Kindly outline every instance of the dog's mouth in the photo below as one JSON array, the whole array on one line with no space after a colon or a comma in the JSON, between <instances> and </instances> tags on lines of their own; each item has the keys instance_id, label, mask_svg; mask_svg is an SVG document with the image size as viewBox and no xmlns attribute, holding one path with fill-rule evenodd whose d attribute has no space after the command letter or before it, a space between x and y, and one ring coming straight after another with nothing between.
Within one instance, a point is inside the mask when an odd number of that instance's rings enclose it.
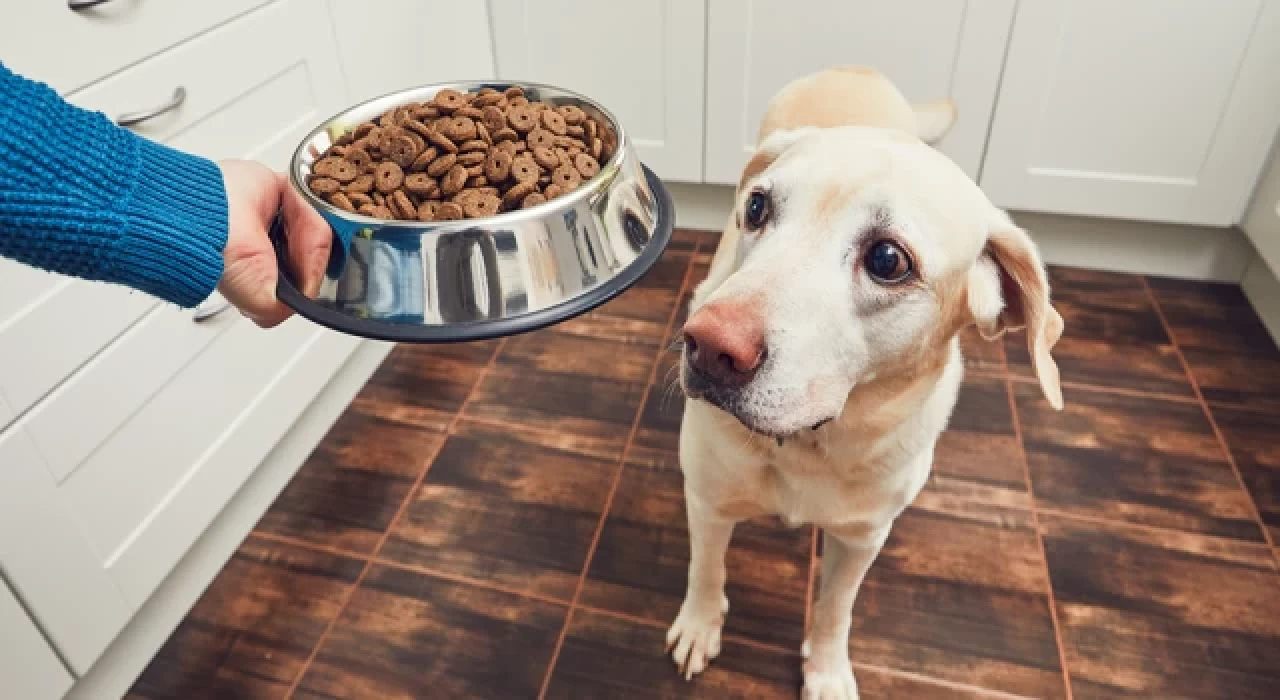
<instances>
[{"instance_id":1,"label":"dog's mouth","mask_svg":"<svg viewBox=\"0 0 1280 700\"><path fill-rule=\"evenodd\" d=\"M744 427L753 433L775 440L781 445L787 440L795 437L806 429L779 430L776 426L766 425L751 413L745 410L741 389L726 388L714 383L695 369L686 365L681 384L688 399L703 401L730 415ZM808 427L809 431L815 431L831 422L833 418L825 418Z\"/></svg>"}]
</instances>

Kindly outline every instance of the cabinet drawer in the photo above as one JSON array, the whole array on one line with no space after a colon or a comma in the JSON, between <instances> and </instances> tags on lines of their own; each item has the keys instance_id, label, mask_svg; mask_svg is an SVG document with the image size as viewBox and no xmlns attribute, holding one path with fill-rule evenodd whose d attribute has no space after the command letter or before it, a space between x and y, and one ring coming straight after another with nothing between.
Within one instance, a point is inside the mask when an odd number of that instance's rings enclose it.
<instances>
[{"instance_id":1,"label":"cabinet drawer","mask_svg":"<svg viewBox=\"0 0 1280 700\"><path fill-rule=\"evenodd\" d=\"M77 11L70 9L68 0L2 0L0 6L7 21L0 22L0 58L15 72L46 83L65 94L147 57L262 4L269 0L218 0L214 2L191 2L187 0L109 0L93 8Z\"/></svg>"},{"instance_id":2,"label":"cabinet drawer","mask_svg":"<svg viewBox=\"0 0 1280 700\"><path fill-rule=\"evenodd\" d=\"M0 579L0 679L4 680L6 692L25 700L59 700L72 686L72 678L18 602Z\"/></svg>"},{"instance_id":3,"label":"cabinet drawer","mask_svg":"<svg viewBox=\"0 0 1280 700\"><path fill-rule=\"evenodd\" d=\"M150 399L163 385L214 340L233 325L240 315L216 294L193 312L168 306L158 307L131 328L33 410L22 423L37 444L56 481L60 483L104 440Z\"/></svg>"}]
</instances>

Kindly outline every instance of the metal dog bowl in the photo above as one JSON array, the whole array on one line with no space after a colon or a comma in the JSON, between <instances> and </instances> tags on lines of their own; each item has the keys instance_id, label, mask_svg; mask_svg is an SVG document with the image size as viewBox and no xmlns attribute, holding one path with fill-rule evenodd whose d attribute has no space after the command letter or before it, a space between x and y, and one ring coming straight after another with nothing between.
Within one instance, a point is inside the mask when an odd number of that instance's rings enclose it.
<instances>
[{"instance_id":1,"label":"metal dog bowl","mask_svg":"<svg viewBox=\"0 0 1280 700\"><path fill-rule=\"evenodd\" d=\"M386 95L363 103L324 122L306 137L294 154L289 173L292 184L329 223L345 246L336 244L317 299L304 297L287 267L287 234L279 217L270 233L282 268L277 296L297 313L317 323L345 333L381 340L430 343L468 341L513 335L545 327L590 311L626 290L654 265L670 240L675 217L671 197L657 177L639 161L627 133L613 116L585 96L535 83L463 82L425 86ZM522 88L530 100L576 105L616 132L618 145L612 159L602 165L599 173L571 192L537 206L479 219L439 222L389 221L346 212L315 196L305 184L313 163L339 136L363 121L374 120L395 105L427 101L446 87L469 93L488 86L501 91L513 84Z\"/></svg>"}]
</instances>

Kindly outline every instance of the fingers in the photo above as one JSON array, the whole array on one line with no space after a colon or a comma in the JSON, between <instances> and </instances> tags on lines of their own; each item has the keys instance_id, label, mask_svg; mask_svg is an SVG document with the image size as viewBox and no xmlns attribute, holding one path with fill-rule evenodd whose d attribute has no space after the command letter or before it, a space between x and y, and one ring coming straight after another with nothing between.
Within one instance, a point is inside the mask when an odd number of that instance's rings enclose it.
<instances>
[{"instance_id":1,"label":"fingers","mask_svg":"<svg viewBox=\"0 0 1280 700\"><path fill-rule=\"evenodd\" d=\"M227 266L218 288L225 298L235 306L248 318L261 328L271 328L280 324L292 314L291 310L277 299L275 292L278 274L274 253L267 247L236 258Z\"/></svg>"},{"instance_id":2,"label":"fingers","mask_svg":"<svg viewBox=\"0 0 1280 700\"><path fill-rule=\"evenodd\" d=\"M281 190L282 208L287 235L290 263L298 281L298 287L306 296L314 298L318 293L329 259L333 242L333 233L327 222L290 185L285 175L279 174L278 179Z\"/></svg>"}]
</instances>

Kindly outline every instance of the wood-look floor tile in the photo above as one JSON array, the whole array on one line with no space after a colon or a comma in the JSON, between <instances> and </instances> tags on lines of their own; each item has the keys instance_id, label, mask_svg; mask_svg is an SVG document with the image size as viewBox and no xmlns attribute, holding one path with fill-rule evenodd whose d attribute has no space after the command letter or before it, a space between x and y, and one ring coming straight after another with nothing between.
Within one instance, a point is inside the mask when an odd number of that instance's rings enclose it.
<instances>
[{"instance_id":1,"label":"wood-look floor tile","mask_svg":"<svg viewBox=\"0 0 1280 700\"><path fill-rule=\"evenodd\" d=\"M1055 509L1090 516L1257 541L1263 536L1253 518L1252 510L1200 405L1081 391L1066 391L1065 410L1059 413L1048 406L1034 385L1019 385L1015 392L1037 503Z\"/></svg>"},{"instance_id":2,"label":"wood-look floor tile","mask_svg":"<svg viewBox=\"0 0 1280 700\"><path fill-rule=\"evenodd\" d=\"M926 503L912 506L899 517L881 554L872 565L856 602L850 652L854 661L1037 698L1064 697L1065 691L1053 628L1040 549L1030 512L993 506L979 515L966 508L952 510L945 504Z\"/></svg>"},{"instance_id":3,"label":"wood-look floor tile","mask_svg":"<svg viewBox=\"0 0 1280 700\"><path fill-rule=\"evenodd\" d=\"M800 689L801 661L798 654L788 655L747 646L730 639L724 641L720 656L691 683L684 680L664 650L665 632L661 628L629 622L579 609L574 615L548 688L547 698L571 700L601 700L655 698L775 698L791 700L797 697Z\"/></svg>"},{"instance_id":4,"label":"wood-look floor tile","mask_svg":"<svg viewBox=\"0 0 1280 700\"><path fill-rule=\"evenodd\" d=\"M369 414L366 407L354 405L342 416L257 525L257 530L282 535L363 554L370 554L417 478L443 439L443 434Z\"/></svg>"},{"instance_id":5,"label":"wood-look floor tile","mask_svg":"<svg viewBox=\"0 0 1280 700\"><path fill-rule=\"evenodd\" d=\"M572 598L617 467L616 463L536 442L529 436L463 421L458 432L448 439L403 518L395 524L381 553L383 558L469 578L502 584L510 588L567 601Z\"/></svg>"},{"instance_id":6,"label":"wood-look floor tile","mask_svg":"<svg viewBox=\"0 0 1280 700\"><path fill-rule=\"evenodd\" d=\"M585 332L586 326L606 317L599 317L511 338L495 365L481 382L465 414L487 421L520 425L578 436L580 445L603 458L619 458L640 404L660 342L648 336L591 335Z\"/></svg>"},{"instance_id":7,"label":"wood-look floor tile","mask_svg":"<svg viewBox=\"0 0 1280 700\"><path fill-rule=\"evenodd\" d=\"M981 377L969 377L963 384L947 430L941 435L935 451L932 474L920 498L940 498L955 502L971 503L980 511L986 504L1026 508L1030 506L1030 497L1026 488L1026 476L1014 428L1012 413L1004 380Z\"/></svg>"},{"instance_id":8,"label":"wood-look floor tile","mask_svg":"<svg viewBox=\"0 0 1280 700\"><path fill-rule=\"evenodd\" d=\"M1041 522L1075 698L1155 697L1257 699L1280 697L1280 578L1272 568L1267 546L1240 542L1229 544L1189 534L1169 533L1073 521L1047 516Z\"/></svg>"},{"instance_id":9,"label":"wood-look floor tile","mask_svg":"<svg viewBox=\"0 0 1280 700\"><path fill-rule=\"evenodd\" d=\"M644 404L629 456L630 461L654 466L665 465L677 467L676 457L679 446L679 432L686 399L679 383L679 374L682 355L680 350L665 350L660 355L654 381Z\"/></svg>"},{"instance_id":10,"label":"wood-look floor tile","mask_svg":"<svg viewBox=\"0 0 1280 700\"><path fill-rule=\"evenodd\" d=\"M1049 271L1053 303L1066 323L1063 337L1052 351L1064 381L1193 397L1193 391L1174 347L1159 318L1140 277L1107 272L1055 267ZM1032 375L1025 332L1006 335L1005 348L1010 370L1028 376Z\"/></svg>"},{"instance_id":11,"label":"wood-look floor tile","mask_svg":"<svg viewBox=\"0 0 1280 700\"><path fill-rule=\"evenodd\" d=\"M631 463L625 467L580 599L588 605L668 624L675 618L685 591L689 551L681 474L671 466L648 467ZM731 607L726 623L726 632L787 649L799 649L803 633L811 537L809 528L789 529L768 521L743 523L736 527L726 563L728 571L727 592Z\"/></svg>"},{"instance_id":12,"label":"wood-look floor tile","mask_svg":"<svg viewBox=\"0 0 1280 700\"><path fill-rule=\"evenodd\" d=\"M665 331L673 309L678 300L682 283L694 252L694 243L674 239L657 263L632 287L601 307L593 313L635 321L650 336L660 340Z\"/></svg>"},{"instance_id":13,"label":"wood-look floor tile","mask_svg":"<svg viewBox=\"0 0 1280 700\"><path fill-rule=\"evenodd\" d=\"M354 405L370 413L401 422L442 432L462 405L475 382L497 347L496 341L460 344L426 345L405 344L396 347L354 401Z\"/></svg>"},{"instance_id":14,"label":"wood-look floor tile","mask_svg":"<svg viewBox=\"0 0 1280 700\"><path fill-rule=\"evenodd\" d=\"M347 698L536 698L566 613L564 607L504 593L453 583L397 569L374 566L361 584L299 685L297 699Z\"/></svg>"},{"instance_id":15,"label":"wood-look floor tile","mask_svg":"<svg viewBox=\"0 0 1280 700\"><path fill-rule=\"evenodd\" d=\"M1273 542L1280 542L1280 411L1268 407L1238 408L1214 405L1211 410L1233 456L1242 478L1260 513L1264 525L1270 530Z\"/></svg>"},{"instance_id":16,"label":"wood-look floor tile","mask_svg":"<svg viewBox=\"0 0 1280 700\"><path fill-rule=\"evenodd\" d=\"M1005 358L1002 340L988 341L982 338L976 327L971 326L964 329L960 335L962 354L967 368L990 373L1004 372L1006 368Z\"/></svg>"},{"instance_id":17,"label":"wood-look floor tile","mask_svg":"<svg viewBox=\"0 0 1280 700\"><path fill-rule=\"evenodd\" d=\"M331 619L337 614L344 596L363 568L363 562L251 537L244 542L134 684L128 697L137 700L159 700L215 698L282 698Z\"/></svg>"},{"instance_id":18,"label":"wood-look floor tile","mask_svg":"<svg viewBox=\"0 0 1280 700\"><path fill-rule=\"evenodd\" d=\"M1151 278L1149 283L1206 400L1236 406L1280 410L1280 351L1239 287L1234 285Z\"/></svg>"}]
</instances>

